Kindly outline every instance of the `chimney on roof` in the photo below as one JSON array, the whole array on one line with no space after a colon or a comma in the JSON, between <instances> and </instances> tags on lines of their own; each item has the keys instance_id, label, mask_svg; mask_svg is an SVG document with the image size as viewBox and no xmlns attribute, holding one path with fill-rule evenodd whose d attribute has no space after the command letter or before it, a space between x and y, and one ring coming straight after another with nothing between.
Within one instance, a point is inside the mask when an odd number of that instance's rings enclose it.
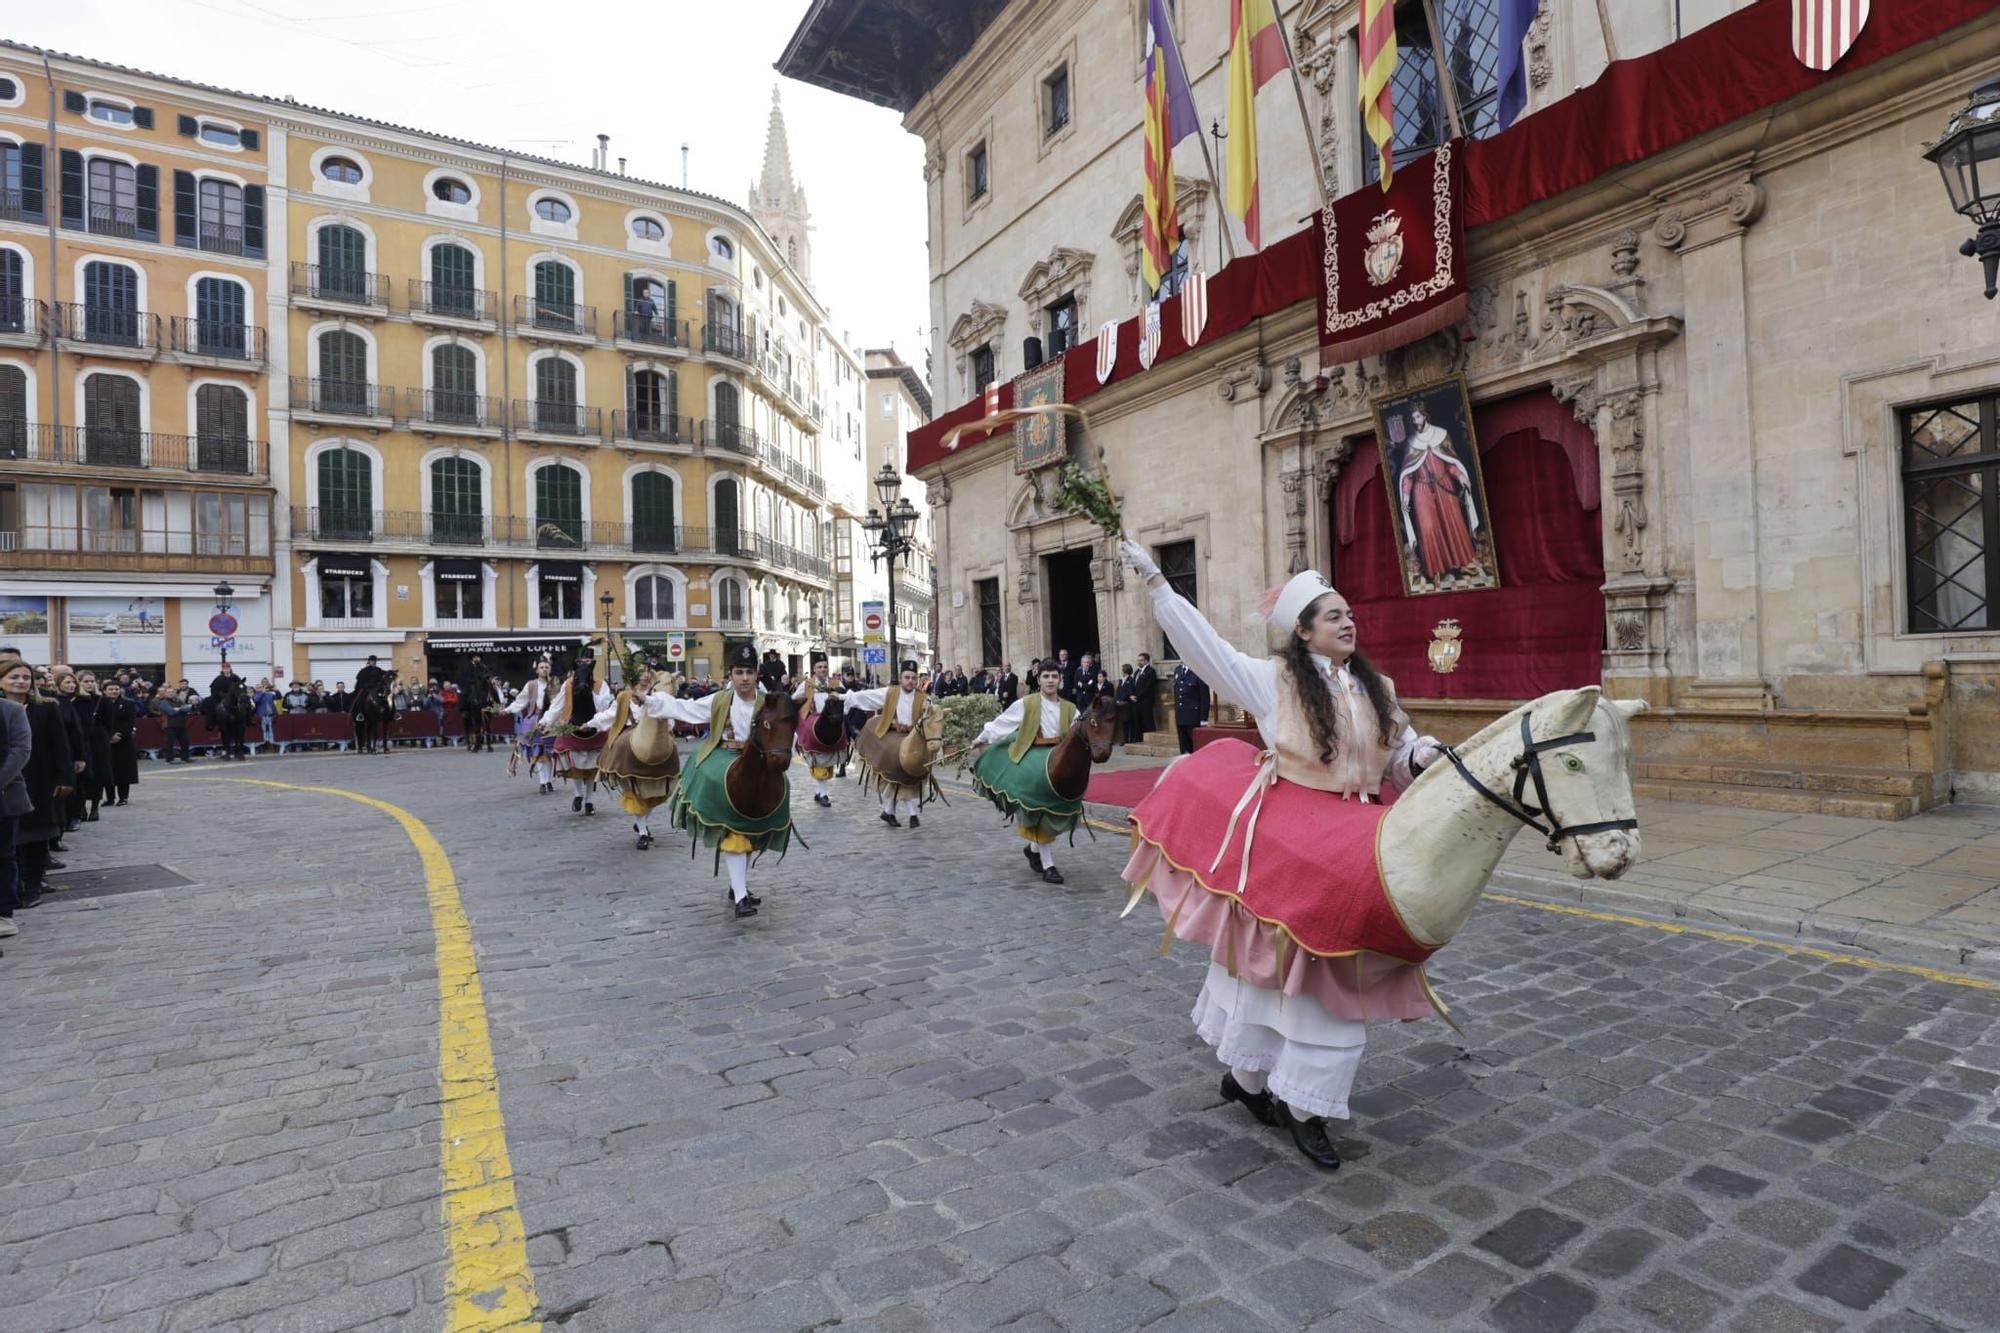
<instances>
[{"instance_id":1,"label":"chimney on roof","mask_svg":"<svg viewBox=\"0 0 2000 1333\"><path fill-rule=\"evenodd\" d=\"M626 175L626 165L627 161L626 157L621 155L618 159L618 171L621 176Z\"/></svg>"},{"instance_id":2,"label":"chimney on roof","mask_svg":"<svg viewBox=\"0 0 2000 1333\"><path fill-rule=\"evenodd\" d=\"M609 160L608 149L609 138L608 134L601 133L596 136L598 143L597 155L593 165L600 170L608 169Z\"/></svg>"},{"instance_id":3,"label":"chimney on roof","mask_svg":"<svg viewBox=\"0 0 2000 1333\"><path fill-rule=\"evenodd\" d=\"M688 187L688 177L689 145L686 141L681 146L681 153L683 161L683 176L682 187L685 191Z\"/></svg>"}]
</instances>

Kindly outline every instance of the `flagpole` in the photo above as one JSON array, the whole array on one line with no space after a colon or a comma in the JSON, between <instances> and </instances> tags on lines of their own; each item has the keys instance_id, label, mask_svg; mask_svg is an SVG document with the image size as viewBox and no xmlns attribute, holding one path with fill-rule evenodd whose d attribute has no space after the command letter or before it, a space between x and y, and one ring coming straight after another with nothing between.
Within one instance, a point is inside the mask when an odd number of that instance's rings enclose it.
<instances>
[{"instance_id":1,"label":"flagpole","mask_svg":"<svg viewBox=\"0 0 2000 1333\"><path fill-rule=\"evenodd\" d=\"M1199 140L1211 188L1211 198L1220 223L1224 265L1235 261L1236 254L1229 230L1226 202L1219 180L1205 130L1199 126L1199 111L1196 105L1196 136ZM1171 42L1186 85L1190 105L1194 105L1192 80L1185 75L1188 67L1170 16L1168 24L1167 40ZM1173 144L1167 147L1170 161Z\"/></svg>"},{"instance_id":2,"label":"flagpole","mask_svg":"<svg viewBox=\"0 0 2000 1333\"><path fill-rule=\"evenodd\" d=\"M1422 0L1434 63L1435 75L1444 102L1452 138L1461 138L1464 132L1457 103L1455 84L1444 53L1434 0Z\"/></svg>"},{"instance_id":3,"label":"flagpole","mask_svg":"<svg viewBox=\"0 0 2000 1333\"><path fill-rule=\"evenodd\" d=\"M1323 206L1331 206L1332 198L1324 167L1317 150L1316 136L1307 107L1302 83L1282 15L1275 13L1276 25L1294 89L1309 158L1312 162ZM1431 0L1424 0L1428 9Z\"/></svg>"}]
</instances>

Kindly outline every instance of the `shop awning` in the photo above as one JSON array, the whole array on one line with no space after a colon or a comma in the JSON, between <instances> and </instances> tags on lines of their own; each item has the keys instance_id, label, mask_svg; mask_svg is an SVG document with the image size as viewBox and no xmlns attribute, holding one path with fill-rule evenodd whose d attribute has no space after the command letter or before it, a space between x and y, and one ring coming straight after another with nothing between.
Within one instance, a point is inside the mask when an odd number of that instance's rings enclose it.
<instances>
[{"instance_id":1,"label":"shop awning","mask_svg":"<svg viewBox=\"0 0 2000 1333\"><path fill-rule=\"evenodd\" d=\"M562 582L581 583L583 568L581 562L569 561L544 561L539 564L538 575L540 579Z\"/></svg>"},{"instance_id":2,"label":"shop awning","mask_svg":"<svg viewBox=\"0 0 2000 1333\"><path fill-rule=\"evenodd\" d=\"M433 562L434 579L450 581L477 581L483 578L483 566L479 560L463 558L440 558Z\"/></svg>"},{"instance_id":3,"label":"shop awning","mask_svg":"<svg viewBox=\"0 0 2000 1333\"><path fill-rule=\"evenodd\" d=\"M370 577L372 573L370 562L366 556L346 553L323 553L317 556L317 572L322 577Z\"/></svg>"},{"instance_id":4,"label":"shop awning","mask_svg":"<svg viewBox=\"0 0 2000 1333\"><path fill-rule=\"evenodd\" d=\"M428 637L425 641L426 652L566 653L589 641L589 635L567 635L530 631L516 636L501 632L481 636L445 635Z\"/></svg>"}]
</instances>

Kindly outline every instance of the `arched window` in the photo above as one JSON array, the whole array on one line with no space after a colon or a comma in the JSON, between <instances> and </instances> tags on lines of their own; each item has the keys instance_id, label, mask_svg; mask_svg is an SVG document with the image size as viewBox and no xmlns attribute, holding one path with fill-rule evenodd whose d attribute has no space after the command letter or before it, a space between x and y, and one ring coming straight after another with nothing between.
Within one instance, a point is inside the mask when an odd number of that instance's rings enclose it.
<instances>
[{"instance_id":1,"label":"arched window","mask_svg":"<svg viewBox=\"0 0 2000 1333\"><path fill-rule=\"evenodd\" d=\"M85 335L87 341L131 345L139 344L140 320L137 270L125 264L94 261L84 267Z\"/></svg>"},{"instance_id":2,"label":"arched window","mask_svg":"<svg viewBox=\"0 0 2000 1333\"><path fill-rule=\"evenodd\" d=\"M242 357L248 352L247 299L244 284L233 279L205 277L197 280L195 292L196 337L194 350L200 355Z\"/></svg>"},{"instance_id":3,"label":"arched window","mask_svg":"<svg viewBox=\"0 0 2000 1333\"><path fill-rule=\"evenodd\" d=\"M354 449L334 448L319 453L317 463L317 490L318 512L316 531L319 536L337 539L362 540L372 536L372 461L368 455Z\"/></svg>"},{"instance_id":4,"label":"arched window","mask_svg":"<svg viewBox=\"0 0 2000 1333\"><path fill-rule=\"evenodd\" d=\"M315 401L320 410L365 415L371 412L372 387L368 380L367 342L359 333L344 329L329 329L318 335L319 381Z\"/></svg>"},{"instance_id":5,"label":"arched window","mask_svg":"<svg viewBox=\"0 0 2000 1333\"><path fill-rule=\"evenodd\" d=\"M441 176L434 181L431 188L433 196L443 202L455 204L469 204L472 197L470 188L464 181L448 176Z\"/></svg>"},{"instance_id":6,"label":"arched window","mask_svg":"<svg viewBox=\"0 0 2000 1333\"><path fill-rule=\"evenodd\" d=\"M715 579L713 585L717 609L717 619L723 623L740 624L746 620L745 592L742 582L733 576L723 576Z\"/></svg>"},{"instance_id":7,"label":"arched window","mask_svg":"<svg viewBox=\"0 0 2000 1333\"><path fill-rule=\"evenodd\" d=\"M432 367L431 411L433 420L481 425L478 385L478 356L471 347L460 344L439 344L432 349Z\"/></svg>"},{"instance_id":8,"label":"arched window","mask_svg":"<svg viewBox=\"0 0 2000 1333\"><path fill-rule=\"evenodd\" d=\"M796 634L800 630L799 615L800 602L796 590L788 590L786 596L786 628L788 632Z\"/></svg>"},{"instance_id":9,"label":"arched window","mask_svg":"<svg viewBox=\"0 0 2000 1333\"><path fill-rule=\"evenodd\" d=\"M631 223L631 234L638 239L657 242L664 239L665 229L657 219L641 216L633 219Z\"/></svg>"},{"instance_id":10,"label":"arched window","mask_svg":"<svg viewBox=\"0 0 2000 1333\"><path fill-rule=\"evenodd\" d=\"M677 374L672 370L663 371L647 369L632 372L628 381L628 408L631 438L656 442L678 442L686 438L679 423Z\"/></svg>"},{"instance_id":11,"label":"arched window","mask_svg":"<svg viewBox=\"0 0 2000 1333\"><path fill-rule=\"evenodd\" d=\"M445 457L432 460L430 467L431 500L430 519L433 540L440 542L478 544L483 535L482 468L470 458Z\"/></svg>"},{"instance_id":12,"label":"arched window","mask_svg":"<svg viewBox=\"0 0 2000 1333\"><path fill-rule=\"evenodd\" d=\"M85 378L84 413L85 442L84 461L94 465L139 466L142 462L142 406L140 385L128 376L94 372Z\"/></svg>"},{"instance_id":13,"label":"arched window","mask_svg":"<svg viewBox=\"0 0 2000 1333\"><path fill-rule=\"evenodd\" d=\"M470 318L482 317L484 312L480 310L476 281L476 255L464 245L446 243L433 246L430 253L431 309L434 313Z\"/></svg>"},{"instance_id":14,"label":"arched window","mask_svg":"<svg viewBox=\"0 0 2000 1333\"><path fill-rule=\"evenodd\" d=\"M321 175L327 180L344 184L360 185L364 180L364 172L358 163L345 157L331 156L322 160L320 167Z\"/></svg>"},{"instance_id":15,"label":"arched window","mask_svg":"<svg viewBox=\"0 0 2000 1333\"><path fill-rule=\"evenodd\" d=\"M533 322L537 327L572 331L577 328L579 313L577 309L575 271L566 264L555 260L544 260L535 264L533 272L534 298Z\"/></svg>"},{"instance_id":16,"label":"arched window","mask_svg":"<svg viewBox=\"0 0 2000 1333\"><path fill-rule=\"evenodd\" d=\"M370 299L366 253L366 237L359 229L341 224L333 224L321 228L317 236L316 249L318 268L317 294L329 298L366 304Z\"/></svg>"},{"instance_id":17,"label":"arched window","mask_svg":"<svg viewBox=\"0 0 2000 1333\"><path fill-rule=\"evenodd\" d=\"M715 549L723 554L738 554L746 543L740 529L740 505L739 486L735 479L726 477L713 482L711 523Z\"/></svg>"},{"instance_id":18,"label":"arched window","mask_svg":"<svg viewBox=\"0 0 2000 1333\"><path fill-rule=\"evenodd\" d=\"M626 278L626 336L636 340L678 347L683 341L678 335L677 284L672 281L663 282L654 278L628 274Z\"/></svg>"},{"instance_id":19,"label":"arched window","mask_svg":"<svg viewBox=\"0 0 2000 1333\"><path fill-rule=\"evenodd\" d=\"M665 473L648 471L634 475L631 482L632 543L635 550L650 552L673 552L678 549L675 516L676 485L673 477Z\"/></svg>"},{"instance_id":20,"label":"arched window","mask_svg":"<svg viewBox=\"0 0 2000 1333\"><path fill-rule=\"evenodd\" d=\"M717 259L725 261L733 261L735 256L733 243L726 237L718 235L710 238L710 247L712 255Z\"/></svg>"},{"instance_id":21,"label":"arched window","mask_svg":"<svg viewBox=\"0 0 2000 1333\"><path fill-rule=\"evenodd\" d=\"M0 249L0 332L19 333L26 331L27 299L24 264L20 252L10 249ZM0 177L11 169L11 159L0 158Z\"/></svg>"},{"instance_id":22,"label":"arched window","mask_svg":"<svg viewBox=\"0 0 2000 1333\"><path fill-rule=\"evenodd\" d=\"M582 497L582 472L567 464L551 464L535 471L534 498L538 546L576 547L583 544L584 532Z\"/></svg>"},{"instance_id":23,"label":"arched window","mask_svg":"<svg viewBox=\"0 0 2000 1333\"><path fill-rule=\"evenodd\" d=\"M540 359L534 364L535 420L537 429L574 434L579 423L577 373L575 365L562 357L551 355Z\"/></svg>"},{"instance_id":24,"label":"arched window","mask_svg":"<svg viewBox=\"0 0 2000 1333\"><path fill-rule=\"evenodd\" d=\"M0 459L17 459L26 457L29 433L29 414L26 370L17 365L0 363Z\"/></svg>"},{"instance_id":25,"label":"arched window","mask_svg":"<svg viewBox=\"0 0 2000 1333\"><path fill-rule=\"evenodd\" d=\"M204 384L196 390L196 469L243 474L249 472L249 400L246 391L234 385Z\"/></svg>"},{"instance_id":26,"label":"arched window","mask_svg":"<svg viewBox=\"0 0 2000 1333\"><path fill-rule=\"evenodd\" d=\"M665 576L642 575L633 580L632 593L633 618L639 622L672 622L677 617L676 590L674 582Z\"/></svg>"},{"instance_id":27,"label":"arched window","mask_svg":"<svg viewBox=\"0 0 2000 1333\"><path fill-rule=\"evenodd\" d=\"M537 217L543 220L559 224L571 222L573 214L568 204L561 200L551 197L547 197L535 201L534 210Z\"/></svg>"}]
</instances>

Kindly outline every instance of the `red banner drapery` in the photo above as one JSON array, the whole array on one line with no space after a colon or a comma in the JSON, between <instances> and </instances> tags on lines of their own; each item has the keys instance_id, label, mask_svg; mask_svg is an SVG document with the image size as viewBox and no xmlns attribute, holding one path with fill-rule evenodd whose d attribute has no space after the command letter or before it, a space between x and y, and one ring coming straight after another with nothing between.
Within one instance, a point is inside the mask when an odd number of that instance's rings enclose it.
<instances>
[{"instance_id":1,"label":"red banner drapery","mask_svg":"<svg viewBox=\"0 0 2000 1333\"><path fill-rule=\"evenodd\" d=\"M1348 193L1320 213L1323 280L1316 289L1321 365L1342 364L1380 353L1448 327L1462 318L1466 307L1465 254L1462 221L1462 144L1448 143L1406 165L1386 191L1371 188Z\"/></svg>"}]
</instances>

